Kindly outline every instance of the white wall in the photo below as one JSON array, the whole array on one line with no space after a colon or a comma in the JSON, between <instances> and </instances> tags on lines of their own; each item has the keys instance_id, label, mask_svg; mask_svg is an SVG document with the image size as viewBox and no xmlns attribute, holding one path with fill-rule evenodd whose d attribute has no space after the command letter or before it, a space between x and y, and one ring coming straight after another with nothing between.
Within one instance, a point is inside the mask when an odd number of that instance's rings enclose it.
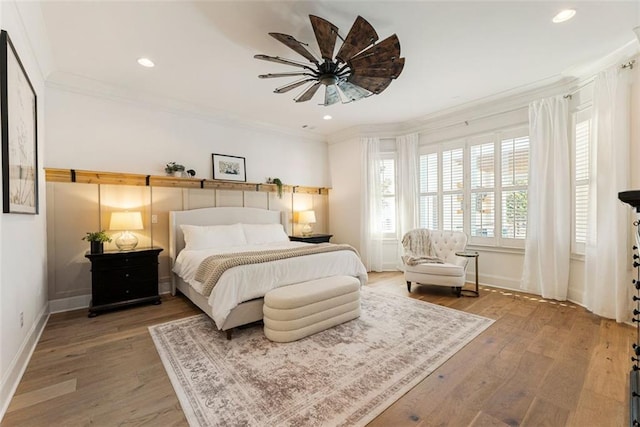
<instances>
[{"instance_id":1,"label":"white wall","mask_svg":"<svg viewBox=\"0 0 640 427\"><path fill-rule=\"evenodd\" d=\"M243 127L218 121L189 112L157 107L140 102L114 98L104 95L91 95L48 83L47 92L46 117L49 143L45 152L45 167L164 175L164 164L174 161L196 171L198 177L212 179L211 153L217 153L245 157L248 182L264 182L267 177L278 177L286 184L307 186L330 187L326 142L247 126Z\"/></svg>"},{"instance_id":2,"label":"white wall","mask_svg":"<svg viewBox=\"0 0 640 427\"><path fill-rule=\"evenodd\" d=\"M46 272L47 268L46 247L46 207L44 174L41 166L46 145L46 138L44 114L45 92L41 58L48 53L33 49L46 49L46 42L36 37L43 28L38 20L39 9L33 9L33 5L17 5L13 2L3 1L0 5L0 17L1 27L7 31L25 68L37 95L39 172L39 215L0 214L0 420L4 413L34 346L47 318L47 295ZM22 312L24 320L23 326L19 321Z\"/></svg>"},{"instance_id":3,"label":"white wall","mask_svg":"<svg viewBox=\"0 0 640 427\"><path fill-rule=\"evenodd\" d=\"M359 250L360 246L361 204L361 199L363 184L361 180L361 151L359 139L355 138L329 145L328 154L331 175L332 189L329 194L329 216L330 232L334 235L333 242L349 244Z\"/></svg>"}]
</instances>

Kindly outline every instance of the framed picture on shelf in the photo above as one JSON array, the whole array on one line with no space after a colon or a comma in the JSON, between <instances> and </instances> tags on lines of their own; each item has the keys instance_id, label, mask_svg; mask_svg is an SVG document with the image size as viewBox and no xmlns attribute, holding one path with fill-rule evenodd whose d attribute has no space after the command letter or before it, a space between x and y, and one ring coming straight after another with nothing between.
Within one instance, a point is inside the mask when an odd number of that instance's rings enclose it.
<instances>
[{"instance_id":1,"label":"framed picture on shelf","mask_svg":"<svg viewBox=\"0 0 640 427\"><path fill-rule=\"evenodd\" d=\"M3 213L38 214L38 172L37 149L37 112L36 93L19 58L17 53L6 31L0 31L0 130L2 150L2 177Z\"/></svg>"},{"instance_id":2,"label":"framed picture on shelf","mask_svg":"<svg viewBox=\"0 0 640 427\"><path fill-rule=\"evenodd\" d=\"M212 153L213 175L213 179L220 180L235 181L246 182L245 158L243 157L234 156Z\"/></svg>"}]
</instances>

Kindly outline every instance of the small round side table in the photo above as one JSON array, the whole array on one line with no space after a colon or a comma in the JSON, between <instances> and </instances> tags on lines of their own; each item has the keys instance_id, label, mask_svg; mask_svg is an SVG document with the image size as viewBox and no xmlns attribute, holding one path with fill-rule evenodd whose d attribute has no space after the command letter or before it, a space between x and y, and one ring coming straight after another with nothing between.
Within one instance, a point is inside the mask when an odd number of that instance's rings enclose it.
<instances>
[{"instance_id":1,"label":"small round side table","mask_svg":"<svg viewBox=\"0 0 640 427\"><path fill-rule=\"evenodd\" d=\"M461 292L462 295L472 297L479 297L479 290L478 267L478 263L479 253L476 251L461 251L455 253L455 255L468 258L475 258L475 290L467 289L462 289Z\"/></svg>"}]
</instances>

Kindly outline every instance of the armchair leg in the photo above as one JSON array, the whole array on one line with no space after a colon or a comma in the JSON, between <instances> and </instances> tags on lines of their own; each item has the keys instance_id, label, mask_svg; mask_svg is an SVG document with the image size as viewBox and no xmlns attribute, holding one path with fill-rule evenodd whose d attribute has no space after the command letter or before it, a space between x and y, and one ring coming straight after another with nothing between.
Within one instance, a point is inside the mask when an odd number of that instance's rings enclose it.
<instances>
[{"instance_id":1,"label":"armchair leg","mask_svg":"<svg viewBox=\"0 0 640 427\"><path fill-rule=\"evenodd\" d=\"M462 297L461 296L462 287L456 287L455 289L455 293L458 298Z\"/></svg>"},{"instance_id":2,"label":"armchair leg","mask_svg":"<svg viewBox=\"0 0 640 427\"><path fill-rule=\"evenodd\" d=\"M408 292L411 292L411 282L409 281L405 282L407 283L407 288Z\"/></svg>"}]
</instances>

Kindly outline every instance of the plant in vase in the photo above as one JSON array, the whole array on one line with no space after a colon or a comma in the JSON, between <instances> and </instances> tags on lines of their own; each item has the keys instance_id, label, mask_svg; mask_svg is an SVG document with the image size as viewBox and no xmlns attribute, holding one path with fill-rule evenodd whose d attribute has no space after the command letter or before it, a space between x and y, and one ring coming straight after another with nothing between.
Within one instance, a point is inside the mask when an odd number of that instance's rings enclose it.
<instances>
[{"instance_id":1,"label":"plant in vase","mask_svg":"<svg viewBox=\"0 0 640 427\"><path fill-rule=\"evenodd\" d=\"M104 242L111 242L112 240L110 236L103 230L95 232L87 232L85 236L82 239L90 242L91 247L90 248L90 252L95 254L96 253L103 253L103 248Z\"/></svg>"},{"instance_id":2,"label":"plant in vase","mask_svg":"<svg viewBox=\"0 0 640 427\"><path fill-rule=\"evenodd\" d=\"M175 162L170 162L166 164L165 168L165 172L167 175L171 175L178 176L183 174L185 170L185 166L180 164L178 164Z\"/></svg>"},{"instance_id":3,"label":"plant in vase","mask_svg":"<svg viewBox=\"0 0 640 427\"><path fill-rule=\"evenodd\" d=\"M283 192L283 182L278 178L269 178L271 177L267 178L267 183L276 185L278 198L282 198Z\"/></svg>"}]
</instances>

